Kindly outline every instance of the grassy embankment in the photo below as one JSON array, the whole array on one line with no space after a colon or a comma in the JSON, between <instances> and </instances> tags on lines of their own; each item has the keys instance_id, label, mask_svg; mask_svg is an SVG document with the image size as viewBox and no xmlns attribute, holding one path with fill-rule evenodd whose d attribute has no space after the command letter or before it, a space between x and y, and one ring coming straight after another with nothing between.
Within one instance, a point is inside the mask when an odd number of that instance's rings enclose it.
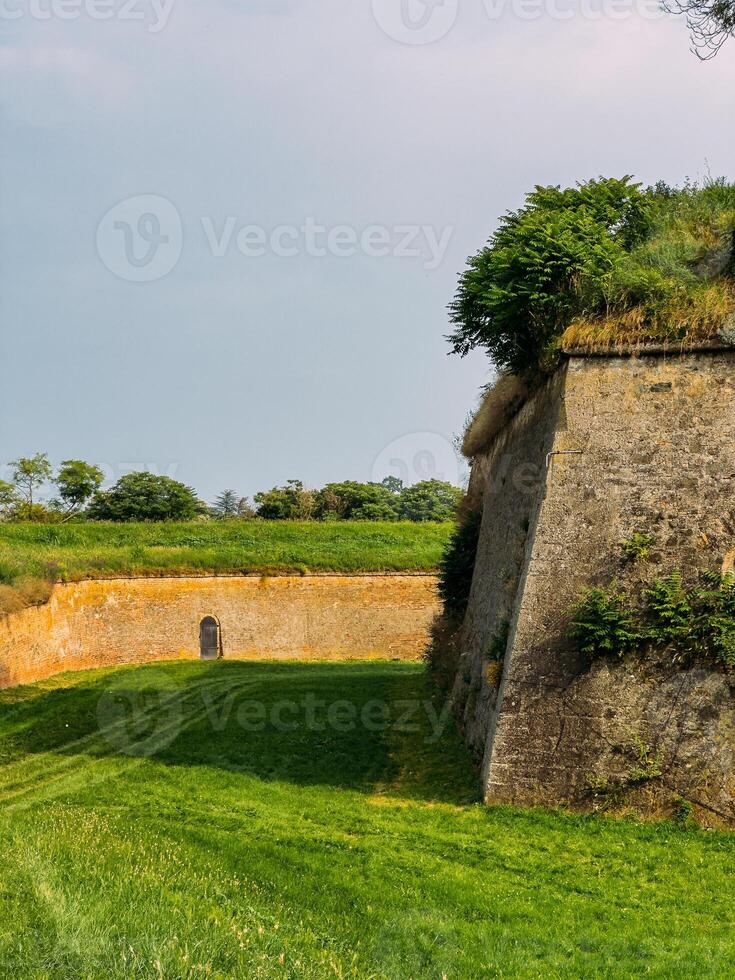
<instances>
[{"instance_id":1,"label":"grassy embankment","mask_svg":"<svg viewBox=\"0 0 735 980\"><path fill-rule=\"evenodd\" d=\"M451 725L434 741L424 702L430 697L420 664L262 664L224 662L146 666L69 675L0 695L0 976L30 978L252 978L561 977L724 977L735 973L735 837L717 832L561 814L479 806L470 767ZM365 704L383 702L393 723L366 728L361 720ZM410 698L421 706L404 727L419 723L417 732L395 725ZM342 702L330 725L326 707L304 708L308 694L328 704ZM281 718L288 730L274 726L273 704L291 701ZM350 728L344 704L353 705L358 721Z\"/></svg>"},{"instance_id":2,"label":"grassy embankment","mask_svg":"<svg viewBox=\"0 0 735 980\"><path fill-rule=\"evenodd\" d=\"M433 571L452 528L450 524L395 522L342 522L336 523L240 521L212 521L206 522L143 524L71 523L66 525L0 524L0 614L46 600L52 582L130 575L236 574L264 573Z\"/></svg>"}]
</instances>

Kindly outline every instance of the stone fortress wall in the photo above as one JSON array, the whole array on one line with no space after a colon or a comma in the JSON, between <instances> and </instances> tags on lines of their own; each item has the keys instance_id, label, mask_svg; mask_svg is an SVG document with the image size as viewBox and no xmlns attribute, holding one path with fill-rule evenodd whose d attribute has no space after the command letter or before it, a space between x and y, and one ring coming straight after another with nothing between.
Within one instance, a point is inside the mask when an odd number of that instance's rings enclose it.
<instances>
[{"instance_id":1,"label":"stone fortress wall","mask_svg":"<svg viewBox=\"0 0 735 980\"><path fill-rule=\"evenodd\" d=\"M390 575L157 578L117 579L57 585L48 603L0 618L0 688L41 680L61 671L200 656L199 627L203 618L213 616L220 624L222 655L227 658L364 659L373 657L411 659L419 658L426 648L430 625L438 609L435 577L428 575Z\"/></svg>"},{"instance_id":2,"label":"stone fortress wall","mask_svg":"<svg viewBox=\"0 0 735 980\"><path fill-rule=\"evenodd\" d=\"M661 777L631 793L649 811L664 797L687 799L715 821L735 820L735 704L730 676L710 669L677 670L631 658L585 666L567 638L571 611L584 587L612 584L623 571L619 544L636 532L650 533L656 541L645 571L653 578L679 567L685 573L731 567L735 535L735 351L644 356L571 357L473 461L470 495L482 500L483 518L469 605L460 637L461 654L451 697L461 726L482 765L485 797L490 802L589 805L591 787L622 780L642 751L662 770Z\"/></svg>"}]
</instances>

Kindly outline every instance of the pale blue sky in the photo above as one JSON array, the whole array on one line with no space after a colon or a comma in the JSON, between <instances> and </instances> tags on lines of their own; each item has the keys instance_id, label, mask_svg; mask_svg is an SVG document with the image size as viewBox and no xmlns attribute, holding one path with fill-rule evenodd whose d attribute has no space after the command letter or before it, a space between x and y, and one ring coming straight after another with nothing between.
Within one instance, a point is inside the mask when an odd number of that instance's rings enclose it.
<instances>
[{"instance_id":1,"label":"pale blue sky","mask_svg":"<svg viewBox=\"0 0 735 980\"><path fill-rule=\"evenodd\" d=\"M2 92L0 186L1 312L0 363L0 461L44 449L54 460L77 456L100 462L111 477L141 464L191 483L207 500L226 485L247 494L297 476L313 485L340 478L370 479L404 462L415 477L426 475L413 459L437 458L436 473L454 477L448 448L489 374L484 357L448 358L446 306L466 257L484 242L502 211L516 207L534 183L569 183L599 174L632 173L645 182L721 173L735 178L735 42L708 65L695 60L680 21L642 17L618 2L613 16L586 16L561 0L551 9L576 11L570 19L521 16L529 8L479 0L444 6L436 16L450 16L445 35L429 44L406 44L416 33L395 39L401 0L258 0L174 0L169 12L136 0L145 20L123 20L116 0L109 21L94 20L83 1L77 18L37 20L26 0L2 0L3 10L22 14L0 18L0 81ZM153 194L171 201L182 222L181 254L167 275L144 283L122 278L108 250L124 240L117 212L99 224L118 201ZM320 256L298 230L310 219L344 237ZM258 258L238 251L234 237L244 225L259 226L268 244ZM401 256L402 226L425 228L448 246L440 255L418 229L411 244L422 254ZM223 255L214 254L201 219L219 235L229 217L234 232ZM374 225L388 255L365 254L359 235ZM276 255L269 239L276 226L286 226L281 241L294 255Z\"/></svg>"}]
</instances>

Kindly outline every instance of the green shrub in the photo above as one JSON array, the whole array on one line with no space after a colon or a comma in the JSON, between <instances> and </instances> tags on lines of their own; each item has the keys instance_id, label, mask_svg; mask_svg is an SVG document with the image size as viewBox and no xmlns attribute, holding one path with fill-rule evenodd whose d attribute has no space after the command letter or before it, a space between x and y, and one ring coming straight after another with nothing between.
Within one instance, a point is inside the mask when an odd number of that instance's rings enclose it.
<instances>
[{"instance_id":1,"label":"green shrub","mask_svg":"<svg viewBox=\"0 0 735 980\"><path fill-rule=\"evenodd\" d=\"M625 607L625 598L620 595L609 593L600 588L594 588L586 592L576 610L570 630L570 635L582 653L591 659L603 656L622 656L637 645L641 638L632 617Z\"/></svg>"},{"instance_id":2,"label":"green shrub","mask_svg":"<svg viewBox=\"0 0 735 980\"><path fill-rule=\"evenodd\" d=\"M474 511L465 515L454 531L439 562L439 578L438 591L443 602L446 615L453 619L458 619L463 616L467 608L477 552L482 518L482 511Z\"/></svg>"},{"instance_id":3,"label":"green shrub","mask_svg":"<svg viewBox=\"0 0 735 980\"><path fill-rule=\"evenodd\" d=\"M676 572L655 582L646 592L648 620L648 637L654 644L670 646L678 658L689 660L697 657L712 660L719 665L729 668L735 666L735 581L732 576L706 575L700 584L686 588L680 572Z\"/></svg>"},{"instance_id":4,"label":"green shrub","mask_svg":"<svg viewBox=\"0 0 735 980\"><path fill-rule=\"evenodd\" d=\"M356 481L344 481L327 485L315 493L316 505L314 517L325 519L356 520L396 520L398 516L398 505L399 493L381 483L363 483Z\"/></svg>"},{"instance_id":5,"label":"green shrub","mask_svg":"<svg viewBox=\"0 0 735 980\"><path fill-rule=\"evenodd\" d=\"M675 571L668 576L656 580L645 592L648 613L651 623L647 631L648 637L655 642L666 644L670 643L680 647L686 646L690 640L693 623L693 611L689 595L684 585L681 572Z\"/></svg>"},{"instance_id":6,"label":"green shrub","mask_svg":"<svg viewBox=\"0 0 735 980\"><path fill-rule=\"evenodd\" d=\"M639 532L635 532L631 537L621 542L621 549L625 558L632 563L646 559L654 542L653 536Z\"/></svg>"},{"instance_id":7,"label":"green shrub","mask_svg":"<svg viewBox=\"0 0 735 980\"><path fill-rule=\"evenodd\" d=\"M401 480L388 476L382 481L365 483L354 481L331 482L318 490L307 490L300 480L288 480L285 486L254 494L257 516L267 520L299 520L314 519L328 521L382 521L405 520L416 522L440 522L452 520L455 516L463 492L452 484L434 479L425 480L404 488Z\"/></svg>"},{"instance_id":8,"label":"green shrub","mask_svg":"<svg viewBox=\"0 0 735 980\"><path fill-rule=\"evenodd\" d=\"M599 588L588 590L576 608L569 635L580 651L592 659L602 656L621 655L633 649L667 651L673 663L689 664L696 659L729 669L735 667L735 579L730 575L706 574L696 585L686 585L680 571L676 571L657 580L644 590L640 598L609 593Z\"/></svg>"},{"instance_id":9,"label":"green shrub","mask_svg":"<svg viewBox=\"0 0 735 980\"><path fill-rule=\"evenodd\" d=\"M259 492L254 495L257 516L269 520L299 520L308 519L313 516L316 504L316 498L314 492L306 489L300 480L290 479L281 487L275 487L268 491Z\"/></svg>"},{"instance_id":10,"label":"green shrub","mask_svg":"<svg viewBox=\"0 0 735 980\"><path fill-rule=\"evenodd\" d=\"M434 618L430 628L430 642L424 654L424 659L433 679L441 689L447 692L452 690L456 677L461 654L460 638L461 632L461 623L457 620L443 615L439 615Z\"/></svg>"},{"instance_id":11,"label":"green shrub","mask_svg":"<svg viewBox=\"0 0 735 980\"><path fill-rule=\"evenodd\" d=\"M10 516L13 521L24 522L32 522L40 524L54 524L62 521L63 515L58 511L47 506L46 504L37 502L30 504L24 501L21 501L13 508Z\"/></svg>"},{"instance_id":12,"label":"green shrub","mask_svg":"<svg viewBox=\"0 0 735 980\"><path fill-rule=\"evenodd\" d=\"M672 815L675 822L682 826L691 826L695 823L692 818L693 810L693 804L687 799L681 797L677 797L673 800L672 807Z\"/></svg>"},{"instance_id":13,"label":"green shrub","mask_svg":"<svg viewBox=\"0 0 735 980\"><path fill-rule=\"evenodd\" d=\"M662 774L662 766L663 756L661 748L654 751L639 735L634 734L632 740L632 749L634 753L635 760L625 777L626 784L630 787L644 784L660 778Z\"/></svg>"}]
</instances>

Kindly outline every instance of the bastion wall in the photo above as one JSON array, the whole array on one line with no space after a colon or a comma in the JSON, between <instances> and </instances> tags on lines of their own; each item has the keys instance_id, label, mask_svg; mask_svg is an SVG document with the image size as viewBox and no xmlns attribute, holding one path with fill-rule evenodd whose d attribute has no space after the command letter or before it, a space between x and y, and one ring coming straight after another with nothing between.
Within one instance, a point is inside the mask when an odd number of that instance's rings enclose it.
<instances>
[{"instance_id":1,"label":"bastion wall","mask_svg":"<svg viewBox=\"0 0 735 980\"><path fill-rule=\"evenodd\" d=\"M0 618L0 688L41 680L61 671L200 656L199 627L203 617L212 616L219 622L223 657L233 658L362 659L376 657L415 659L426 649L430 625L438 609L435 577L428 575L375 575L353 576L319 575L271 577L146 578L93 581L56 585L48 603Z\"/></svg>"},{"instance_id":2,"label":"bastion wall","mask_svg":"<svg viewBox=\"0 0 735 980\"><path fill-rule=\"evenodd\" d=\"M482 767L485 796L489 802L589 805L597 788L630 783L630 804L650 811L683 797L716 822L735 819L735 706L732 676L714 669L679 669L632 655L587 666L567 638L572 611L585 587L623 583L630 574L619 545L636 532L651 534L655 543L647 561L634 574L651 580L677 568L688 574L731 567L735 535L735 351L647 356L571 357L473 461L471 490L482 499L483 516L469 605L460 639L461 655L451 696L458 720ZM636 766L661 773L654 779L626 779Z\"/></svg>"}]
</instances>

